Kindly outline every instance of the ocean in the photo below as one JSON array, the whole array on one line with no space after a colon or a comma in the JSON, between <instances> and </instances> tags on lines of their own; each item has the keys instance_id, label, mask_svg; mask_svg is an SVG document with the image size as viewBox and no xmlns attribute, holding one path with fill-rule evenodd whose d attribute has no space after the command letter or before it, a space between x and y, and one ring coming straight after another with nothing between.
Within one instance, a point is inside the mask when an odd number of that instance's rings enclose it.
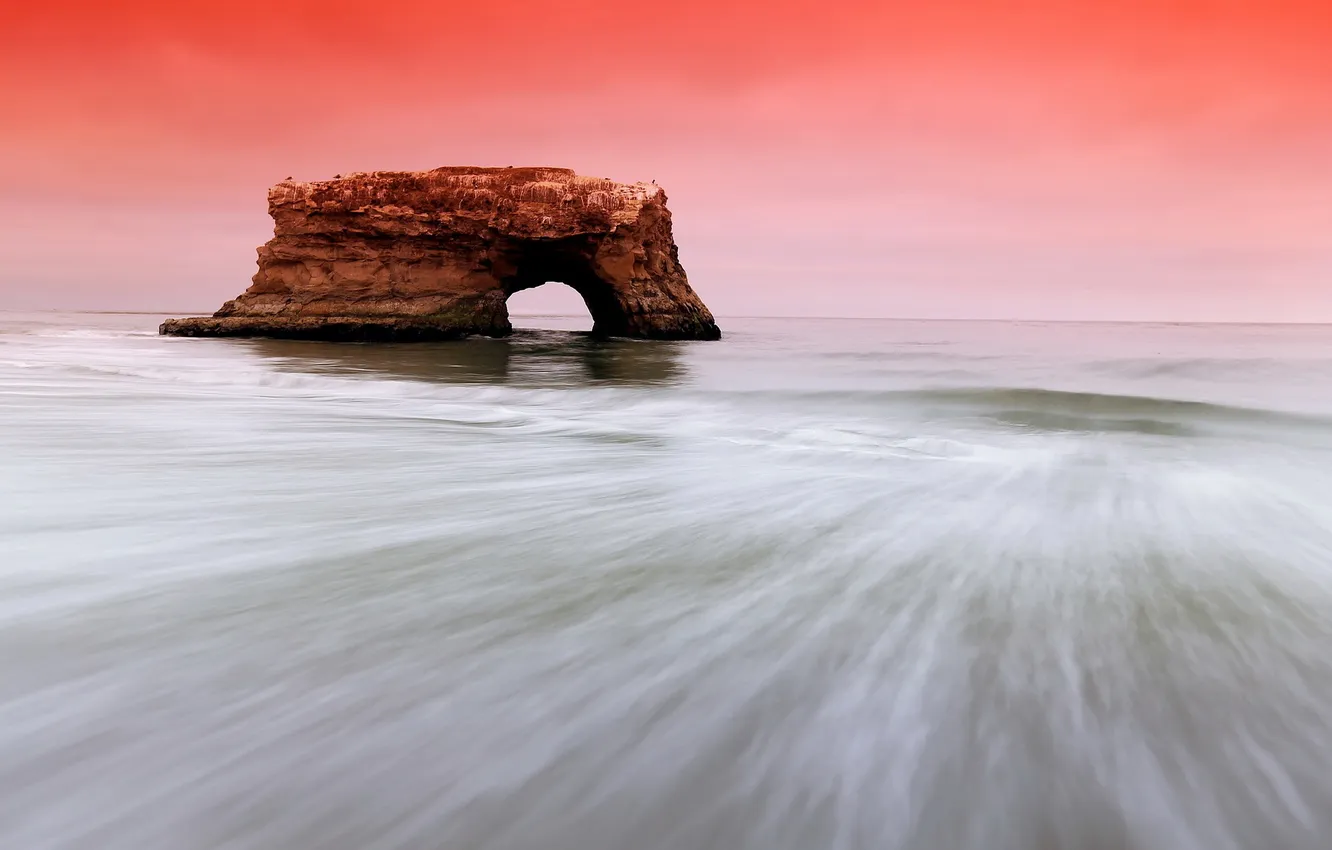
<instances>
[{"instance_id":1,"label":"ocean","mask_svg":"<svg viewBox=\"0 0 1332 850\"><path fill-rule=\"evenodd\" d=\"M17 850L1050 850L1323 850L1332 845L1332 326L729 319L720 343L598 341L564 329L581 321L546 318L509 339L394 346L160 338L157 315L0 314L0 846Z\"/></svg>"}]
</instances>

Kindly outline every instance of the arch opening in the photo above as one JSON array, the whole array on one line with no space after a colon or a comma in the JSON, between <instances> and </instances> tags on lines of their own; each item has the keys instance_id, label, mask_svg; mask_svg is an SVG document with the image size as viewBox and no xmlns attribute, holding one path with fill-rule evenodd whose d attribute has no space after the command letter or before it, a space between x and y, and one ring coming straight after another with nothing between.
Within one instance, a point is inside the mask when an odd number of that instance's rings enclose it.
<instances>
[{"instance_id":1,"label":"arch opening","mask_svg":"<svg viewBox=\"0 0 1332 850\"><path fill-rule=\"evenodd\" d=\"M522 305L530 300L535 310L539 310L542 303L567 303L567 296L556 294L560 288L567 287L580 297L585 310L592 320L591 333L600 336L624 335L628 327L628 318L612 283L598 274L595 259L599 243L585 236L567 239L515 241L501 247L493 266L503 289L511 325L514 305L520 308L518 315L523 315ZM511 300L516 294L541 288L547 292L525 297L515 305ZM519 328L532 326L519 322ZM547 283L558 283L555 288ZM562 310L571 311L570 305Z\"/></svg>"},{"instance_id":2,"label":"arch opening","mask_svg":"<svg viewBox=\"0 0 1332 850\"><path fill-rule=\"evenodd\" d=\"M591 332L595 323L583 296L571 287L559 281L548 281L540 285L514 292L507 297L506 302L511 325L516 329L564 330L582 332Z\"/></svg>"}]
</instances>

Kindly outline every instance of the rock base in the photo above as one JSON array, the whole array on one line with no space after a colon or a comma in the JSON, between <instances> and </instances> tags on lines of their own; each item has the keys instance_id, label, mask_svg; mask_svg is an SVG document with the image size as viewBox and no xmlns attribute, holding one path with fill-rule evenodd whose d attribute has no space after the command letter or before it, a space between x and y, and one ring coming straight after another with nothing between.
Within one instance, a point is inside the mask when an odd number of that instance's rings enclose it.
<instances>
[{"instance_id":1,"label":"rock base","mask_svg":"<svg viewBox=\"0 0 1332 850\"><path fill-rule=\"evenodd\" d=\"M470 336L505 337L512 333L512 327L461 327L456 324L413 317L388 318L338 317L271 318L259 317L193 317L167 320L159 326L159 334L166 336L294 339L342 342L429 342L459 340ZM631 334L618 334L625 337L662 340L720 340L721 332L714 323L685 324L674 323L666 326L650 326ZM591 335L609 338L617 335L600 332L594 328Z\"/></svg>"},{"instance_id":2,"label":"rock base","mask_svg":"<svg viewBox=\"0 0 1332 850\"><path fill-rule=\"evenodd\" d=\"M401 318L321 317L278 318L255 317L196 317L166 320L158 329L161 335L188 337L254 337L352 342L419 342L456 340L472 335L503 336L505 332L468 328L411 317Z\"/></svg>"}]
</instances>

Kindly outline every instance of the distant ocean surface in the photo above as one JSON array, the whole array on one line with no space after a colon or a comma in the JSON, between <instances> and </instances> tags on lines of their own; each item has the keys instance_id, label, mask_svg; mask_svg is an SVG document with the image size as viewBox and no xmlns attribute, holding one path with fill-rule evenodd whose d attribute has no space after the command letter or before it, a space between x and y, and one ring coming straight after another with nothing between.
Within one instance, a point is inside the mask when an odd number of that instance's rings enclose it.
<instances>
[{"instance_id":1,"label":"distant ocean surface","mask_svg":"<svg viewBox=\"0 0 1332 850\"><path fill-rule=\"evenodd\" d=\"M441 345L377 346L158 338L156 315L0 314L0 847L24 850L1296 850L1332 848L1332 327L730 319L721 343L600 342L557 329Z\"/></svg>"}]
</instances>

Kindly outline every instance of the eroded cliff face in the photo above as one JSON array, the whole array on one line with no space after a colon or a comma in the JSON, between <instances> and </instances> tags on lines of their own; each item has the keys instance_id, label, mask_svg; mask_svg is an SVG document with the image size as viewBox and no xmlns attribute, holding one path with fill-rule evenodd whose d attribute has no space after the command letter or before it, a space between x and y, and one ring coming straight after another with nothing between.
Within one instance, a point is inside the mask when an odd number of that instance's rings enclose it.
<instances>
[{"instance_id":1,"label":"eroded cliff face","mask_svg":"<svg viewBox=\"0 0 1332 850\"><path fill-rule=\"evenodd\" d=\"M555 280L580 292L594 320L595 334L664 339L715 339L721 335L710 312L693 291L678 260L665 193L654 184L627 184L579 176L564 168L449 168L420 172L365 172L314 183L286 181L269 190L269 211L275 222L275 237L259 250L259 268L250 288L209 317L168 320L161 328L163 334L190 336L257 336L377 340L443 339L475 334L502 336L512 332L505 301L513 293Z\"/></svg>"}]
</instances>

